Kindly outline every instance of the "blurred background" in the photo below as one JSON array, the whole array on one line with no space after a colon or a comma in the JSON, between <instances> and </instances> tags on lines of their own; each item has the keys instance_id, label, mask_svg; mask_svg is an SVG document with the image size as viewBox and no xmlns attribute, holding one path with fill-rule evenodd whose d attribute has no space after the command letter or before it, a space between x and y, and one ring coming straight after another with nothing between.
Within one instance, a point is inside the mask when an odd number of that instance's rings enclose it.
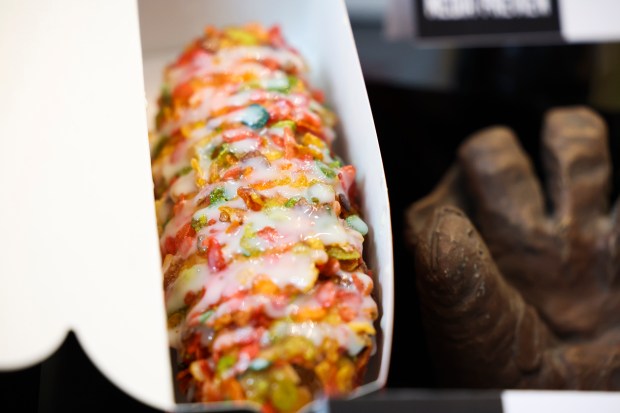
<instances>
[{"instance_id":1,"label":"blurred background","mask_svg":"<svg viewBox=\"0 0 620 413\"><path fill-rule=\"evenodd\" d=\"M617 199L620 187L620 42L567 44L558 37L539 37L509 39L481 38L464 44L456 39L429 42L413 39L389 40L386 15L391 4L404 2L385 0L348 0L352 25L380 144L390 199L394 241L395 279L395 324L391 366L388 382L389 387L437 388L420 321L412 259L404 241L404 212L409 205L429 193L454 161L459 144L477 130L493 125L506 125L514 130L543 180L540 153L540 133L545 112L555 106L587 105L599 112L607 120L612 161L615 167L610 201Z\"/></svg>"},{"instance_id":2,"label":"blurred background","mask_svg":"<svg viewBox=\"0 0 620 413\"><path fill-rule=\"evenodd\" d=\"M556 38L547 37L537 42L486 42L482 44L420 43L411 38L392 40L386 36L386 14L391 4L391 0L346 0L370 100L383 158L392 209L395 269L395 332L388 388L436 389L436 384L427 351L416 298L415 277L409 253L403 239L403 213L409 205L429 192L453 162L457 146L471 133L490 125L503 124L513 128L540 172L539 136L545 111L555 106L588 105L600 112L609 124L611 155L615 166L613 199L617 198L620 179L620 42L567 44ZM125 395L98 372L82 352L74 336L70 335L64 345L49 360L25 370L0 374L0 411L33 412L89 411L110 411L155 412ZM498 411L498 397L479 394L480 405L467 405L476 411ZM446 397L457 402L461 396Z\"/></svg>"}]
</instances>

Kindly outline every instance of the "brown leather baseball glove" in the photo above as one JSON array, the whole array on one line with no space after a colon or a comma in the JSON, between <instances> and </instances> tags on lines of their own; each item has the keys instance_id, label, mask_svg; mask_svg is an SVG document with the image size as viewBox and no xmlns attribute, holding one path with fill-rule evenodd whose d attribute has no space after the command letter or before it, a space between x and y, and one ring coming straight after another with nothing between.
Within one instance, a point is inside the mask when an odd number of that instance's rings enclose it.
<instances>
[{"instance_id":1,"label":"brown leather baseball glove","mask_svg":"<svg viewBox=\"0 0 620 413\"><path fill-rule=\"evenodd\" d=\"M552 110L546 115L542 145L548 196L547 203L530 161L521 148L513 132L504 127L490 127L471 136L460 147L456 164L432 193L411 206L407 213L407 238L415 255L417 282L425 328L439 378L447 386L519 388L620 389L620 215L618 203L610 213L608 206L611 168L606 125L600 117L589 109L579 107Z\"/></svg>"}]
</instances>

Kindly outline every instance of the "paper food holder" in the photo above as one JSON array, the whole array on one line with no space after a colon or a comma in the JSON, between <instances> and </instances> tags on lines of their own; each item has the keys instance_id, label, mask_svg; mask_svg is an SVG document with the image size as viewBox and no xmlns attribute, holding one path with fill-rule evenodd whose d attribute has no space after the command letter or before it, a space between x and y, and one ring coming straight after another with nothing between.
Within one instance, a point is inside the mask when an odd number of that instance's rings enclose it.
<instances>
[{"instance_id":1,"label":"paper food holder","mask_svg":"<svg viewBox=\"0 0 620 413\"><path fill-rule=\"evenodd\" d=\"M364 218L371 228L365 244L365 257L375 276L375 296L380 307L376 353L371 360L365 382L352 396L361 395L382 387L386 381L391 347L393 316L393 272L391 228L387 189L373 120L344 2L331 0L296 2L288 0L158 0L89 2L66 0L50 3L31 0L9 0L0 4L0 55L12 58L0 67L4 98L0 103L0 187L5 201L0 219L0 329L0 370L20 369L42 361L56 350L71 329L93 362L117 386L143 403L163 410L180 411L190 408L175 401L167 338L164 303L145 114L145 89L148 102L148 119L152 118L164 66L192 39L200 35L204 26L259 22L266 25L279 24L287 38L310 63L312 83L325 91L326 99L339 117L337 152L357 168Z\"/></svg>"}]
</instances>

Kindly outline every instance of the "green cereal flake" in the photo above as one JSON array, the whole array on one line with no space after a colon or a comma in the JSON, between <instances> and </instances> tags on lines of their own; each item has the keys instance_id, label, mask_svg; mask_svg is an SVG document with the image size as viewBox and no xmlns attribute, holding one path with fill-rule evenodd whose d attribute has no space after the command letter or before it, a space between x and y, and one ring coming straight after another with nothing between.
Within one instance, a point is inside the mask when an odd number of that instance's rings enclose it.
<instances>
[{"instance_id":1,"label":"green cereal flake","mask_svg":"<svg viewBox=\"0 0 620 413\"><path fill-rule=\"evenodd\" d=\"M216 205L226 201L225 189L222 187L217 187L210 193L209 197L210 205Z\"/></svg>"}]
</instances>

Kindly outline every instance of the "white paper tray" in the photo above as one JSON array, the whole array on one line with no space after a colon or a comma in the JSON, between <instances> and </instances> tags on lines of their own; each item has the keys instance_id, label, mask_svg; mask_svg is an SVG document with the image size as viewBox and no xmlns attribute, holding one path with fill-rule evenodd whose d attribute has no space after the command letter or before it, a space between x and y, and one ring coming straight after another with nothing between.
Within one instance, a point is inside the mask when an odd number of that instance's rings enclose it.
<instances>
[{"instance_id":1,"label":"white paper tray","mask_svg":"<svg viewBox=\"0 0 620 413\"><path fill-rule=\"evenodd\" d=\"M314 84L324 89L328 100L341 120L338 152L358 168L358 183L364 198L364 216L371 229L365 248L368 263L376 275L376 293L381 309L377 353L370 364L367 380L356 396L384 386L389 363L393 317L393 271L391 227L386 185L374 125L344 3L340 1L240 0L144 0L137 3L125 0L98 2L59 0L52 3L32 0L4 0L0 5L0 55L11 57L0 68L0 82L5 98L0 101L0 186L4 203L0 221L0 356L0 370L20 369L47 358L73 329L94 364L118 387L144 403L165 410L176 410L168 348L147 134L144 87L151 102L158 91L162 65L208 24L218 25L256 21L266 24L279 23L287 37L311 63Z\"/></svg>"}]
</instances>

